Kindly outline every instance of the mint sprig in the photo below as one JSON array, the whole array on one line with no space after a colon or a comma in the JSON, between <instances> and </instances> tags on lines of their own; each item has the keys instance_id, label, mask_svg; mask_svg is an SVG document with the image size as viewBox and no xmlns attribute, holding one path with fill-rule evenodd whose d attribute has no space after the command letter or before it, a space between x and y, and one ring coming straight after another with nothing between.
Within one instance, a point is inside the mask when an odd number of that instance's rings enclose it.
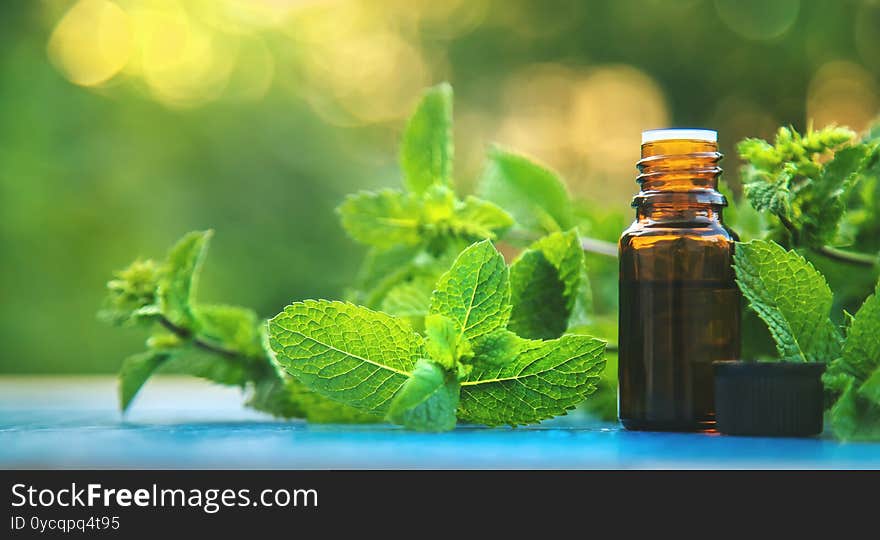
<instances>
[{"instance_id":1,"label":"mint sprig","mask_svg":"<svg viewBox=\"0 0 880 540\"><path fill-rule=\"evenodd\" d=\"M111 323L122 326L138 325L151 330L146 351L125 359L119 374L120 407L124 411L130 407L136 395L151 376L158 371L190 375L221 384L240 387L250 394L248 405L279 417L312 417L311 411L320 410L322 421L357 422L374 419L343 405L318 396L276 368L262 344L263 321L251 310L237 306L201 304L196 301L196 286L213 231L187 233L171 250L163 263L138 260L108 283L108 296L101 317Z\"/></svg>"},{"instance_id":2,"label":"mint sprig","mask_svg":"<svg viewBox=\"0 0 880 540\"><path fill-rule=\"evenodd\" d=\"M387 414L389 419L413 429L431 431L451 429L455 424L448 411L457 410L457 419L489 425L517 425L534 423L566 412L593 392L604 364L604 342L590 337L573 335L549 341L523 339L507 329L511 311L509 270L501 255L487 239L465 249L438 282L432 297L426 341L411 328L405 320L350 304L320 300L293 303L269 322L269 342L282 368L311 389L327 397L374 414Z\"/></svg>"},{"instance_id":3,"label":"mint sprig","mask_svg":"<svg viewBox=\"0 0 880 540\"><path fill-rule=\"evenodd\" d=\"M852 244L853 229L845 218L846 203L862 185L876 178L880 164L880 145L870 134L861 140L849 129L832 125L819 130L808 129L804 135L789 127L780 127L773 143L758 139L748 138L738 144L738 154L746 162L741 171L744 192L749 202L756 210L766 212L771 216L770 236L784 242L791 247L803 247L830 259L854 265L872 267L878 264L878 256L840 248Z\"/></svg>"},{"instance_id":4,"label":"mint sprig","mask_svg":"<svg viewBox=\"0 0 880 540\"><path fill-rule=\"evenodd\" d=\"M794 251L787 251L773 241L755 241L738 244L735 256L735 268L739 285L750 305L766 323L776 344L781 360L788 361L824 362L829 364L822 380L833 400L829 416L835 435L846 440L880 440L880 311L880 283L854 316L850 316L845 339L829 317L833 298L824 278L814 267Z\"/></svg>"},{"instance_id":5,"label":"mint sprig","mask_svg":"<svg viewBox=\"0 0 880 540\"><path fill-rule=\"evenodd\" d=\"M191 232L175 245L164 262L137 261L110 282L105 318L118 325L142 325L152 329L146 352L126 360L120 373L121 408L126 409L153 372L171 370L246 389L248 406L282 417L335 422L366 422L387 419L419 431L451 430L458 420L492 425L533 423L565 412L593 392L603 361L604 342L584 336L559 336L589 319L589 289L580 242L573 229L571 202L557 174L520 156L496 148L490 153L480 191L487 197L461 196L454 190L452 89L445 83L427 90L405 130L400 155L404 188L360 192L347 197L337 210L343 227L350 237L370 248L347 302L312 300L293 303L266 325L253 311L238 306L199 304L195 292L211 232ZM491 241L503 238L516 245L532 244L514 264L513 274ZM547 312L546 307L560 306L559 313Z\"/></svg>"}]
</instances>

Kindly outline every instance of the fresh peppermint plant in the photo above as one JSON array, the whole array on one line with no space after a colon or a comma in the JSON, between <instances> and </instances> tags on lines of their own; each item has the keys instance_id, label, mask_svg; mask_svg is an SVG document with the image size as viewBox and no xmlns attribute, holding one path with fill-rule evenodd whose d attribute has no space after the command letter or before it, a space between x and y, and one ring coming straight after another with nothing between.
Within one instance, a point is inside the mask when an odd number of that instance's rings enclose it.
<instances>
[{"instance_id":1,"label":"fresh peppermint plant","mask_svg":"<svg viewBox=\"0 0 880 540\"><path fill-rule=\"evenodd\" d=\"M856 219L865 217L857 212L846 213L848 204L860 203L866 188L873 192L880 169L880 147L875 133L871 132L861 139L847 128L833 126L818 130L809 129L804 136L791 128L780 127L773 143L759 139L745 139L738 144L739 155L746 163L742 170L742 178L745 195L753 208L771 215L769 236L786 245L806 248L824 257L848 264L871 267L878 264L878 253L864 253L841 248L852 244L859 225Z\"/></svg>"},{"instance_id":2,"label":"fresh peppermint plant","mask_svg":"<svg viewBox=\"0 0 880 540\"><path fill-rule=\"evenodd\" d=\"M347 198L338 210L343 226L352 238L371 247L350 299L357 304L320 300L294 303L267 326L251 311L241 307L202 305L195 300L195 288L211 232L191 232L173 248L164 262L137 261L108 284L109 296L102 317L118 326L139 325L151 328L146 351L126 360L120 373L120 404L125 410L148 378L158 370L183 373L246 389L250 406L277 416L328 422L367 422L387 419L414 429L432 431L451 429L459 419L489 425L533 423L565 412L593 392L604 363L602 341L568 332L589 329L591 306L590 284L580 240L572 225L572 205L561 180L548 169L497 147L490 152L480 190L487 198L459 197L453 187L452 92L444 83L428 90L405 128L400 159L405 189L358 193ZM525 248L509 269L490 241L501 238Z\"/></svg>"},{"instance_id":3,"label":"fresh peppermint plant","mask_svg":"<svg viewBox=\"0 0 880 540\"><path fill-rule=\"evenodd\" d=\"M530 424L567 412L593 392L604 364L604 342L587 336L567 335L553 340L525 339L509 329L513 310L510 271L491 241L485 240L466 248L438 281L430 299L424 337L414 331L406 320L351 304L320 300L293 303L269 322L269 341L279 364L304 385L322 395L372 414L384 414L391 420L414 430L441 431L453 428L458 420L492 426ZM527 263L521 257L512 267ZM526 253L542 253L539 248Z\"/></svg>"},{"instance_id":4,"label":"fresh peppermint plant","mask_svg":"<svg viewBox=\"0 0 880 540\"><path fill-rule=\"evenodd\" d=\"M249 393L247 404L256 409L281 417L303 417L314 421L351 422L377 421L376 418L317 395L277 368L271 361L264 348L265 323L250 309L235 306L197 303L196 298L197 283L212 231L187 233L170 251L164 262L137 260L107 284L109 292L104 309L98 314L105 320L118 326L140 326L150 329L145 351L125 359L119 374L120 408L125 411L146 381L157 371L197 376L220 384L241 387Z\"/></svg>"},{"instance_id":5,"label":"fresh peppermint plant","mask_svg":"<svg viewBox=\"0 0 880 540\"><path fill-rule=\"evenodd\" d=\"M823 380L833 400L829 418L836 436L845 439L880 439L880 295L880 283L854 316L846 315L847 322L842 332L831 320L832 293L824 277L796 251L787 251L773 241L755 240L750 242L738 244L735 256L735 269L739 285L750 306L767 325L775 342L780 360L798 362L830 362Z\"/></svg>"},{"instance_id":6,"label":"fresh peppermint plant","mask_svg":"<svg viewBox=\"0 0 880 540\"><path fill-rule=\"evenodd\" d=\"M876 281L878 254L872 247L877 210L876 198L880 168L880 143L876 126L860 137L846 128L833 126L801 134L790 128L780 128L773 143L757 139L745 139L737 147L746 164L742 171L745 194L752 207L770 218L764 236L770 239L739 244L734 258L739 285L751 308L766 324L775 343L780 360L830 363L823 378L831 403L829 419L835 434L844 439L880 439L880 302L876 287L853 316L843 310L843 328L832 322L834 296L824 276L796 250L849 267L845 275L868 270ZM793 249L787 252L778 242Z\"/></svg>"}]
</instances>

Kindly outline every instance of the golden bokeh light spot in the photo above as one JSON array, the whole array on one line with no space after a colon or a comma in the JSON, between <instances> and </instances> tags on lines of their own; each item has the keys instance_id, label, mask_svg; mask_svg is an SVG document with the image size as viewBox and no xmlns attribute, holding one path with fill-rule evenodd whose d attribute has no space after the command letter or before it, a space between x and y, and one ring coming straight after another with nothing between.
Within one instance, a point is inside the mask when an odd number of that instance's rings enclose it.
<instances>
[{"instance_id":1,"label":"golden bokeh light spot","mask_svg":"<svg viewBox=\"0 0 880 540\"><path fill-rule=\"evenodd\" d=\"M102 0L80 0L69 9L54 28L48 43L48 53L53 62L71 82L83 86L97 86L109 80L122 70L130 58L133 40L131 27L127 13L113 2Z\"/></svg>"},{"instance_id":2,"label":"golden bokeh light spot","mask_svg":"<svg viewBox=\"0 0 880 540\"><path fill-rule=\"evenodd\" d=\"M869 72L855 63L843 61L828 62L820 67L809 84L807 99L807 120L813 122L817 128L832 123L847 126L855 130L863 130L878 113L878 90L876 82Z\"/></svg>"},{"instance_id":3,"label":"golden bokeh light spot","mask_svg":"<svg viewBox=\"0 0 880 540\"><path fill-rule=\"evenodd\" d=\"M646 129L668 126L669 120L665 98L657 83L648 75L634 67L623 65L611 65L597 68L580 81L575 91L571 120L571 139L576 148L584 155L591 171L631 191L632 186L619 180L632 177L634 173L634 164L638 160L641 132Z\"/></svg>"},{"instance_id":4,"label":"golden bokeh light spot","mask_svg":"<svg viewBox=\"0 0 880 540\"><path fill-rule=\"evenodd\" d=\"M275 72L275 58L263 39L257 36L242 39L237 63L232 73L224 95L234 100L241 101L256 101L262 99L266 94L271 86Z\"/></svg>"},{"instance_id":5,"label":"golden bokeh light spot","mask_svg":"<svg viewBox=\"0 0 880 540\"><path fill-rule=\"evenodd\" d=\"M401 118L408 113L413 101L430 82L428 69L419 51L400 37L390 32L363 32L315 44L308 49L306 59L306 74L310 87L316 95L310 100L314 103L324 102L325 108L318 108L319 113L326 109L326 105L337 106L349 116L363 123L382 122ZM329 120L338 122L338 115L333 115Z\"/></svg>"},{"instance_id":6,"label":"golden bokeh light spot","mask_svg":"<svg viewBox=\"0 0 880 540\"><path fill-rule=\"evenodd\" d=\"M563 66L550 64L528 67L511 78L506 87L504 104L505 116L497 135L500 142L541 159L564 174L572 191L580 195L590 195L593 190L602 189L603 194L623 200L632 196L635 163L639 156L640 132L645 129L667 126L669 121L665 99L662 91L651 77L633 67L624 65L606 65L578 71Z\"/></svg>"},{"instance_id":7,"label":"golden bokeh light spot","mask_svg":"<svg viewBox=\"0 0 880 540\"><path fill-rule=\"evenodd\" d=\"M783 35L792 27L797 19L800 9L800 0L774 0L769 2L765 0L715 0L714 4L719 17L726 26L741 37L751 40L771 40Z\"/></svg>"},{"instance_id":8,"label":"golden bokeh light spot","mask_svg":"<svg viewBox=\"0 0 880 540\"><path fill-rule=\"evenodd\" d=\"M573 95L572 90L578 76L576 72L558 64L539 64L526 67L513 75L506 84L503 96L504 115L496 138L503 144L540 158L552 166L564 170L573 167L576 154L569 141L570 117Z\"/></svg>"},{"instance_id":9,"label":"golden bokeh light spot","mask_svg":"<svg viewBox=\"0 0 880 540\"><path fill-rule=\"evenodd\" d=\"M238 37L228 35L220 35L191 19L186 11L172 2L163 3L165 9L144 9L133 12L140 53L140 68L143 77L154 97L165 104L176 107L192 107L217 98L224 90L236 61L238 50Z\"/></svg>"},{"instance_id":10,"label":"golden bokeh light spot","mask_svg":"<svg viewBox=\"0 0 880 540\"><path fill-rule=\"evenodd\" d=\"M712 115L709 127L718 131L719 135L719 143L724 151L733 151L736 142L747 137L758 137L772 140L780 122L759 103L740 96L726 96L719 101ZM727 156L725 168L733 172L736 167L736 153ZM728 181L736 174L727 174Z\"/></svg>"}]
</instances>

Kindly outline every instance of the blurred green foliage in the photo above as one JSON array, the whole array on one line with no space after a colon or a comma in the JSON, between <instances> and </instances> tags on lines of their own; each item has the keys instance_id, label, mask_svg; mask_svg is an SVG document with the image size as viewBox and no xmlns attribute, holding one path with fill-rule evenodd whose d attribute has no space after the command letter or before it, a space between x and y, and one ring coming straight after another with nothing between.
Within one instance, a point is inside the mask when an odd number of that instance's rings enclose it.
<instances>
[{"instance_id":1,"label":"blurred green foliage","mask_svg":"<svg viewBox=\"0 0 880 540\"><path fill-rule=\"evenodd\" d=\"M737 167L732 144L745 136L769 137L781 123L804 128L808 118L863 129L878 109L880 5L865 1L818 2L788 0L768 10L766 2L714 0L583 2L543 3L476 0L472 2L392 2L380 8L354 2L321 3L285 17L284 23L241 32L234 75L260 64L268 51L274 67L272 83L254 99L234 99L239 79L232 77L217 98L181 105L167 87L128 68L102 84L77 87L62 54L49 47L59 22L76 2L5 2L0 9L0 166L0 337L6 345L0 364L3 373L108 373L118 370L120 359L141 346L141 335L115 331L95 320L109 270L125 267L134 256L160 253L186 230L216 229L211 269L199 286L202 300L253 306L261 317L272 314L294 299L343 297L365 252L346 238L333 210L348 192L401 185L396 151L406 116L424 85L451 79L457 92L456 184L470 187L480 175L486 144L492 140L531 154L561 171L582 203L573 213L581 232L613 242L630 218L638 130L657 127L648 121L719 128L729 171ZM613 319L616 306L615 260L588 253L595 311ZM837 304L858 306L872 280L825 260L816 260L836 291L854 290ZM183 2L195 21L219 2ZM368 70L368 52L377 50L382 66ZM117 2L131 14L143 3L133 1ZM737 174L727 175L738 194ZM858 243L880 242L867 236Z\"/></svg>"}]
</instances>

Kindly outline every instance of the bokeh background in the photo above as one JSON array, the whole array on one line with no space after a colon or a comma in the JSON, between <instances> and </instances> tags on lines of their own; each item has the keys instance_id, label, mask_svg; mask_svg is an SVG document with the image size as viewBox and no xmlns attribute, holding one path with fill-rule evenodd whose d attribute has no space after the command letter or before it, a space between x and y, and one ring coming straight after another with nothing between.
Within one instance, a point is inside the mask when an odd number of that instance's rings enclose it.
<instances>
[{"instance_id":1,"label":"bokeh background","mask_svg":"<svg viewBox=\"0 0 880 540\"><path fill-rule=\"evenodd\" d=\"M300 0L59 0L43 2L9 0L0 10L0 373L114 372L123 357L140 349L143 335L102 326L95 318L109 274L137 256L161 258L169 245L187 230L213 228L217 231L199 289L202 300L249 305L268 317L295 298L340 296L356 271L362 251L343 234L333 210L346 192L400 184L396 146L405 120L423 87L448 79L456 90L456 177L463 192L473 188L487 146L494 141L535 157L563 173L572 193L608 216L595 235L613 240L629 216L640 130L673 125L718 128L729 171L737 168L732 145L743 136L771 136L777 125L838 122L862 130L880 109L880 2L849 0L644 0L527 2L507 0L386 1Z\"/></svg>"}]
</instances>

